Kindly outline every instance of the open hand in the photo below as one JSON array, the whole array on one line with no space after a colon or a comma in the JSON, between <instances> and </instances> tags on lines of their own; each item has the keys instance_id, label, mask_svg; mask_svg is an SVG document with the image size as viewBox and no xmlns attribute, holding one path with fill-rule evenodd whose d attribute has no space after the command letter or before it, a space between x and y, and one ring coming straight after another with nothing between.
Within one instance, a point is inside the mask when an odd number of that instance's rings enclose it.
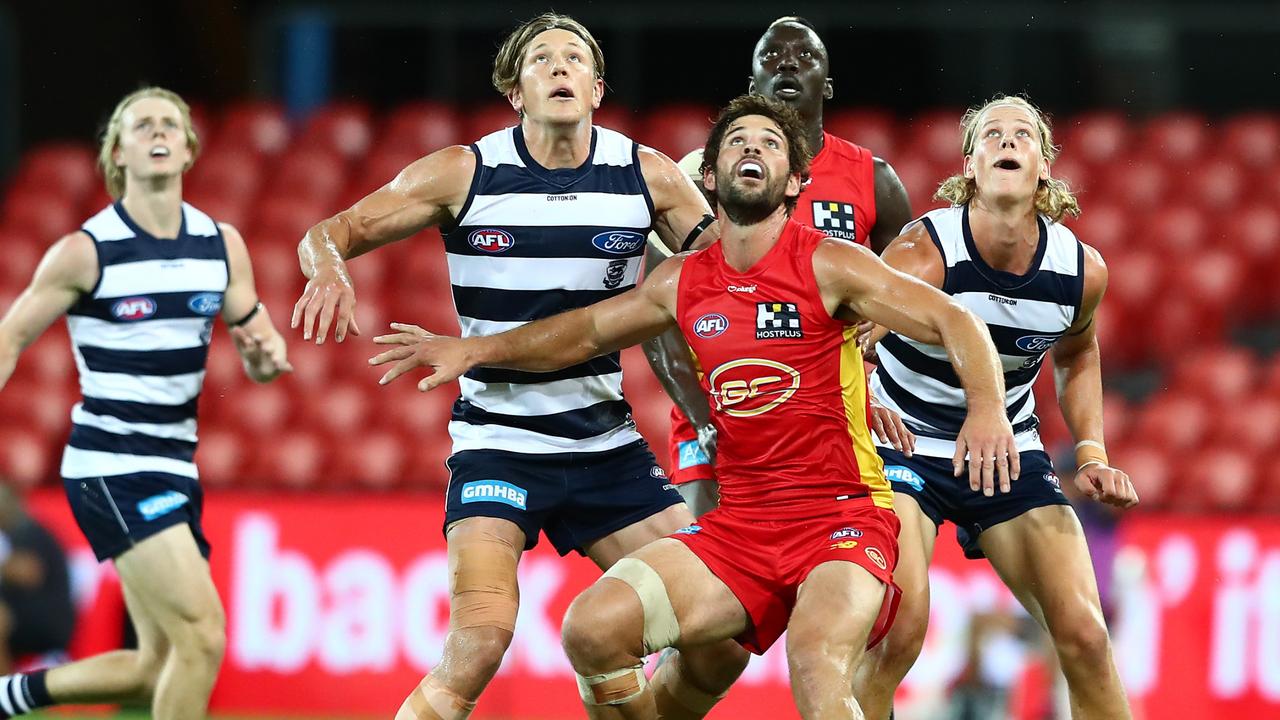
<instances>
[{"instance_id":1,"label":"open hand","mask_svg":"<svg viewBox=\"0 0 1280 720\"><path fill-rule=\"evenodd\" d=\"M368 360L370 364L375 366L394 362L393 367L378 381L382 385L386 385L405 373L420 367L432 367L435 371L418 383L418 390L425 392L455 379L471 368L474 364L467 359L466 340L461 338L433 334L416 325L391 322L391 327L396 333L374 337L375 344L396 346Z\"/></svg>"}]
</instances>

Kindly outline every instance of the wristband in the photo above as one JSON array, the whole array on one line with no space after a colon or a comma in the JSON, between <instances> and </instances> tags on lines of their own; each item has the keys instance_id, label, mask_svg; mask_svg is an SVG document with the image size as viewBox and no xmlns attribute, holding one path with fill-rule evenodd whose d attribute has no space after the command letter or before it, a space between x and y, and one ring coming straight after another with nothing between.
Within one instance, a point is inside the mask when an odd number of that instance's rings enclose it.
<instances>
[{"instance_id":1,"label":"wristband","mask_svg":"<svg viewBox=\"0 0 1280 720\"><path fill-rule=\"evenodd\" d=\"M244 325L254 318L263 307L262 303L259 300L253 307L244 317L239 320L229 324L230 327L239 327Z\"/></svg>"},{"instance_id":2,"label":"wristband","mask_svg":"<svg viewBox=\"0 0 1280 720\"><path fill-rule=\"evenodd\" d=\"M1104 445L1098 441L1090 440L1084 440L1077 443L1075 447L1075 459L1077 466L1077 471L1090 464L1095 464L1108 465L1108 457Z\"/></svg>"},{"instance_id":3,"label":"wristband","mask_svg":"<svg viewBox=\"0 0 1280 720\"><path fill-rule=\"evenodd\" d=\"M706 229L711 224L717 219L713 216L707 213L698 224L690 231L681 247L681 252L688 251L691 247Z\"/></svg>"}]
</instances>

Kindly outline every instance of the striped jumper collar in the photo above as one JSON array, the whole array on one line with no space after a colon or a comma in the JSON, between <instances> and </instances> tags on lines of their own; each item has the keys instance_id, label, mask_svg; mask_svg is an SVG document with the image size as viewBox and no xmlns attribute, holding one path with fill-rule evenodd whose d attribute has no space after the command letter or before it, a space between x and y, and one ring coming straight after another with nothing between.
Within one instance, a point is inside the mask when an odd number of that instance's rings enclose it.
<instances>
[{"instance_id":1,"label":"striped jumper collar","mask_svg":"<svg viewBox=\"0 0 1280 720\"><path fill-rule=\"evenodd\" d=\"M597 131L595 127L591 126L591 139L588 155L582 165L575 168L564 168L548 169L537 162L532 156L528 149L523 133L522 125L515 125L513 132L513 139L516 151L528 170L536 176L545 181L565 189L588 175L593 170L597 139Z\"/></svg>"},{"instance_id":2,"label":"striped jumper collar","mask_svg":"<svg viewBox=\"0 0 1280 720\"><path fill-rule=\"evenodd\" d=\"M114 209L120 218L130 230L134 232L137 237L152 240L174 240L179 239L187 234L187 221L185 207L180 207L180 224L177 235L173 238L159 238L141 228L134 220L125 209L121 200L116 200L113 204Z\"/></svg>"},{"instance_id":3,"label":"striped jumper collar","mask_svg":"<svg viewBox=\"0 0 1280 720\"><path fill-rule=\"evenodd\" d=\"M1040 269L1048 246L1048 228L1043 217L1037 214L1038 238L1036 253L1027 272L1021 275L992 268L982 256L977 247L971 231L969 215L969 205L965 204L962 209L961 225L964 242L968 253L976 269L985 279L1002 288L1011 289L1023 286L1033 280Z\"/></svg>"}]
</instances>

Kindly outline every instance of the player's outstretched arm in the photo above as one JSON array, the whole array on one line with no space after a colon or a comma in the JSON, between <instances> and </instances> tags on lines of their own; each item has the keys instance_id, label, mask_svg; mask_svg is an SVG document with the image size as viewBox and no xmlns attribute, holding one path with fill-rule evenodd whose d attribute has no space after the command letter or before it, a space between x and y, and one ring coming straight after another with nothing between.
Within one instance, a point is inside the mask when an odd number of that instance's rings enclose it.
<instances>
[{"instance_id":1,"label":"player's outstretched arm","mask_svg":"<svg viewBox=\"0 0 1280 720\"><path fill-rule=\"evenodd\" d=\"M1010 476L1017 477L1021 469L1005 409L1005 389L998 355L983 322L950 297L921 280L891 268L865 248L843 241L827 238L814 253L814 269L824 300L834 315L844 307L861 317L918 341L945 347L965 390L968 413L958 438L953 464L957 477L962 473L964 456L969 454L970 488L993 495L997 479L1002 493L1009 490Z\"/></svg>"},{"instance_id":2,"label":"player's outstretched arm","mask_svg":"<svg viewBox=\"0 0 1280 720\"><path fill-rule=\"evenodd\" d=\"M671 253L706 247L719 238L719 226L706 199L687 173L667 156L657 151L645 148L639 152L641 169L652 200L656 217L653 228Z\"/></svg>"},{"instance_id":3,"label":"player's outstretched arm","mask_svg":"<svg viewBox=\"0 0 1280 720\"><path fill-rule=\"evenodd\" d=\"M375 337L374 343L397 346L370 359L370 365L395 363L379 382L385 385L404 373L420 367L434 367L434 373L417 384L423 392L451 381L476 366L498 367L530 371L552 371L580 363L594 357L637 344L673 326L676 295L683 258L678 257L660 266L640 287L596 304L532 322L500 334L462 338L436 335L416 326L396 323L392 325L397 333Z\"/></svg>"},{"instance_id":4,"label":"player's outstretched arm","mask_svg":"<svg viewBox=\"0 0 1280 720\"><path fill-rule=\"evenodd\" d=\"M438 151L409 165L389 183L359 201L349 209L319 223L307 232L298 247L300 267L308 282L293 311L290 327L302 327L304 340L310 340L314 332L317 344L323 344L332 325L336 342L344 341L348 329L358 336L359 330L354 321L355 293L344 261L384 245L408 237L423 229L450 221L465 200L475 168L475 155L468 149L458 145Z\"/></svg>"},{"instance_id":5,"label":"player's outstretched arm","mask_svg":"<svg viewBox=\"0 0 1280 720\"><path fill-rule=\"evenodd\" d=\"M92 239L84 232L75 232L63 237L48 250L38 266L29 285L18 297L0 321L0 390L14 373L20 353L39 337L49 325L73 306L81 294L92 292L98 278L97 255Z\"/></svg>"},{"instance_id":6,"label":"player's outstretched arm","mask_svg":"<svg viewBox=\"0 0 1280 720\"><path fill-rule=\"evenodd\" d=\"M242 236L232 225L219 223L225 242L230 275L223 302L222 317L229 327L231 336L241 357L245 372L254 382L265 383L292 369L287 358L287 344L272 322L267 308L259 301L249 252Z\"/></svg>"},{"instance_id":7,"label":"player's outstretched arm","mask_svg":"<svg viewBox=\"0 0 1280 720\"><path fill-rule=\"evenodd\" d=\"M1122 471L1109 465L1104 443L1103 412L1100 351L1096 335L1096 310L1105 292L1108 276L1106 265L1095 249L1085 245L1084 290L1081 310L1074 324L1054 346L1054 371L1059 403L1067 426L1076 442L1076 487L1087 496L1104 503L1124 508L1138 504L1138 496L1128 475Z\"/></svg>"}]
</instances>

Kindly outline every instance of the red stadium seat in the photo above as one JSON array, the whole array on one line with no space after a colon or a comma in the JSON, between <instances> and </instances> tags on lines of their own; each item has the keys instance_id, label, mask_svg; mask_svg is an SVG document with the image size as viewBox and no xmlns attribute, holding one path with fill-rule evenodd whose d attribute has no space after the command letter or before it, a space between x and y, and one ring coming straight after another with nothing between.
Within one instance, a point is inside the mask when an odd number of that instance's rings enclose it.
<instances>
[{"instance_id":1,"label":"red stadium seat","mask_svg":"<svg viewBox=\"0 0 1280 720\"><path fill-rule=\"evenodd\" d=\"M299 334L293 330L282 329L289 341L288 356L289 360L294 369L293 376L294 385L300 388L323 388L332 377L341 372L335 373L334 355L327 346L318 346L312 342L298 342ZM280 327L287 323L287 314L283 320L275 320Z\"/></svg>"},{"instance_id":2,"label":"red stadium seat","mask_svg":"<svg viewBox=\"0 0 1280 720\"><path fill-rule=\"evenodd\" d=\"M1207 405L1196 395L1170 392L1166 392L1151 397L1140 409L1131 440L1164 448L1168 452L1179 452L1195 449L1206 441L1212 428Z\"/></svg>"},{"instance_id":3,"label":"red stadium seat","mask_svg":"<svg viewBox=\"0 0 1280 720\"><path fill-rule=\"evenodd\" d=\"M519 124L519 117L508 101L502 100L481 106L475 110L467 113L464 121L465 129L462 143L468 143L475 142L484 136L501 129Z\"/></svg>"},{"instance_id":4,"label":"red stadium seat","mask_svg":"<svg viewBox=\"0 0 1280 720\"><path fill-rule=\"evenodd\" d=\"M1210 509L1225 512L1240 512L1250 509L1256 491L1257 463L1251 455L1237 450L1224 448L1209 448L1193 455L1185 470L1186 476L1183 480L1183 486L1197 491L1181 493L1174 506L1181 509L1203 512L1207 503Z\"/></svg>"},{"instance_id":5,"label":"red stadium seat","mask_svg":"<svg viewBox=\"0 0 1280 720\"><path fill-rule=\"evenodd\" d=\"M1193 255L1177 256L1171 277L1171 285L1167 292L1174 293L1197 302L1206 314L1221 313L1230 325L1237 324L1238 318L1234 310L1242 293L1245 289L1242 284L1245 272L1240 260L1229 251L1217 248L1207 248Z\"/></svg>"},{"instance_id":6,"label":"red stadium seat","mask_svg":"<svg viewBox=\"0 0 1280 720\"><path fill-rule=\"evenodd\" d=\"M1131 211L1120 205L1100 198L1093 202L1086 203L1080 218L1068 219L1067 224L1082 242L1090 245L1099 251L1108 260L1114 252L1120 252L1132 246L1130 215Z\"/></svg>"},{"instance_id":7,"label":"red stadium seat","mask_svg":"<svg viewBox=\"0 0 1280 720\"><path fill-rule=\"evenodd\" d=\"M341 449L335 448L320 434L309 430L280 427L270 432L255 435L257 447L253 464L250 473L255 482L262 485L301 490L314 489L326 484L333 476L332 459Z\"/></svg>"},{"instance_id":8,"label":"red stadium seat","mask_svg":"<svg viewBox=\"0 0 1280 720\"><path fill-rule=\"evenodd\" d=\"M1118 445L1128 437L1136 411L1132 404L1121 395L1114 392L1105 392L1103 400L1103 423L1106 440L1108 444L1114 443Z\"/></svg>"},{"instance_id":9,"label":"red stadium seat","mask_svg":"<svg viewBox=\"0 0 1280 720\"><path fill-rule=\"evenodd\" d=\"M184 194L184 200L207 214L217 222L228 224L240 231L243 236L248 225L251 203L248 199L213 195L192 192Z\"/></svg>"},{"instance_id":10,"label":"red stadium seat","mask_svg":"<svg viewBox=\"0 0 1280 720\"><path fill-rule=\"evenodd\" d=\"M422 154L393 147L388 148L384 144L383 148L375 152L357 164L359 174L348 188L352 201L346 206L393 181L401 171L421 158Z\"/></svg>"},{"instance_id":11,"label":"red stadium seat","mask_svg":"<svg viewBox=\"0 0 1280 720\"><path fill-rule=\"evenodd\" d=\"M371 398L366 390L348 377L342 381L332 382L326 386L310 388L302 412L308 424L333 436L348 434L358 438L369 421L373 410Z\"/></svg>"},{"instance_id":12,"label":"red stadium seat","mask_svg":"<svg viewBox=\"0 0 1280 720\"><path fill-rule=\"evenodd\" d=\"M1223 212L1233 209L1245 199L1247 178L1244 169L1235 159L1219 156L1197 162L1196 169L1187 178L1185 198L1187 202L1198 204L1201 208L1216 212Z\"/></svg>"},{"instance_id":13,"label":"red stadium seat","mask_svg":"<svg viewBox=\"0 0 1280 720\"><path fill-rule=\"evenodd\" d=\"M383 153L409 153L420 157L450 145L468 143L479 138L470 138L465 136L460 119L452 107L440 103L420 102L400 106L391 112L382 133L382 137L376 139L376 151Z\"/></svg>"},{"instance_id":14,"label":"red stadium seat","mask_svg":"<svg viewBox=\"0 0 1280 720\"><path fill-rule=\"evenodd\" d=\"M1273 515L1280 512L1280 454L1274 454L1261 460L1257 465L1258 471L1253 510Z\"/></svg>"},{"instance_id":15,"label":"red stadium seat","mask_svg":"<svg viewBox=\"0 0 1280 720\"><path fill-rule=\"evenodd\" d=\"M1189 165L1203 154L1210 130L1208 121L1204 116L1194 113L1169 113L1153 119L1146 124L1139 133L1141 140L1141 148L1150 157L1157 158L1166 165L1179 166Z\"/></svg>"},{"instance_id":16,"label":"red stadium seat","mask_svg":"<svg viewBox=\"0 0 1280 720\"><path fill-rule=\"evenodd\" d=\"M1209 346L1222 343L1226 340L1227 310L1223 305L1200 302L1184 294L1177 293L1175 288L1163 296L1156 304L1138 312L1130 312L1130 326L1143 327L1143 341L1147 359L1157 361L1172 357L1192 346Z\"/></svg>"},{"instance_id":17,"label":"red stadium seat","mask_svg":"<svg viewBox=\"0 0 1280 720\"><path fill-rule=\"evenodd\" d=\"M302 134L297 141L297 147L315 149L327 153L334 153L348 160L356 159L364 156L370 148L373 136L373 124L369 109L362 104L349 102L329 105L315 111L306 119Z\"/></svg>"},{"instance_id":18,"label":"red stadium seat","mask_svg":"<svg viewBox=\"0 0 1280 720\"><path fill-rule=\"evenodd\" d=\"M342 157L329 151L319 149L290 151L281 161L271 180L271 195L279 193L297 200L309 201L328 207L332 205L346 183L346 165Z\"/></svg>"},{"instance_id":19,"label":"red stadium seat","mask_svg":"<svg viewBox=\"0 0 1280 720\"><path fill-rule=\"evenodd\" d=\"M16 292L28 286L33 278L34 272L45 250L50 244L49 239L41 240L33 234L6 228L0 229L0 237L4 237L5 262L0 264L0 289L7 289Z\"/></svg>"},{"instance_id":20,"label":"red stadium seat","mask_svg":"<svg viewBox=\"0 0 1280 720\"><path fill-rule=\"evenodd\" d=\"M9 193L5 199L3 225L25 234L34 236L49 245L62 236L78 229L83 219L78 216L76 202L59 194L33 190L29 191L18 188Z\"/></svg>"},{"instance_id":21,"label":"red stadium seat","mask_svg":"<svg viewBox=\"0 0 1280 720\"><path fill-rule=\"evenodd\" d=\"M693 104L661 106L650 111L647 118L638 131L637 140L666 154L675 160L679 160L692 150L704 147L715 115L714 110L706 106Z\"/></svg>"},{"instance_id":22,"label":"red stadium seat","mask_svg":"<svg viewBox=\"0 0 1280 720\"><path fill-rule=\"evenodd\" d=\"M244 484L250 459L250 449L253 443L247 442L228 426L214 426L200 431L196 461L202 484L213 488L225 488Z\"/></svg>"},{"instance_id":23,"label":"red stadium seat","mask_svg":"<svg viewBox=\"0 0 1280 720\"><path fill-rule=\"evenodd\" d=\"M28 427L60 442L68 436L71 426L71 408L79 399L78 388L67 383L47 383L38 387L39 391L32 399L32 403L27 409Z\"/></svg>"},{"instance_id":24,"label":"red stadium seat","mask_svg":"<svg viewBox=\"0 0 1280 720\"><path fill-rule=\"evenodd\" d=\"M378 407L381 422L384 426L394 428L425 441L447 433L447 426L451 417L452 407L459 393L457 381L427 393L420 393L406 377L389 386L381 386L371 383L367 386L373 403Z\"/></svg>"},{"instance_id":25,"label":"red stadium seat","mask_svg":"<svg viewBox=\"0 0 1280 720\"><path fill-rule=\"evenodd\" d=\"M282 109L278 104L267 102L250 102L229 107L224 114L217 140L217 146L245 147L264 155L277 155L288 146L290 138L290 129Z\"/></svg>"},{"instance_id":26,"label":"red stadium seat","mask_svg":"<svg viewBox=\"0 0 1280 720\"><path fill-rule=\"evenodd\" d=\"M1139 496L1140 504L1138 508L1144 510L1161 510L1167 507L1174 493L1177 479L1172 471L1168 450L1159 445L1119 445L1110 460L1129 475Z\"/></svg>"},{"instance_id":27,"label":"red stadium seat","mask_svg":"<svg viewBox=\"0 0 1280 720\"><path fill-rule=\"evenodd\" d=\"M1254 454L1280 449L1280 400L1264 396L1254 397L1224 398L1217 403L1219 412L1215 413L1217 427L1214 436L1214 444L1222 446L1239 448Z\"/></svg>"},{"instance_id":28,"label":"red stadium seat","mask_svg":"<svg viewBox=\"0 0 1280 720\"><path fill-rule=\"evenodd\" d=\"M1095 175L1098 179L1096 194L1130 208L1149 208L1163 204L1169 185L1168 172L1160 165L1130 156L1098 169Z\"/></svg>"},{"instance_id":29,"label":"red stadium seat","mask_svg":"<svg viewBox=\"0 0 1280 720\"><path fill-rule=\"evenodd\" d=\"M263 386L254 384L242 386L235 394L233 405L234 416L241 427L259 437L269 437L287 428L295 412L285 385L289 380L283 379Z\"/></svg>"},{"instance_id":30,"label":"red stadium seat","mask_svg":"<svg viewBox=\"0 0 1280 720\"><path fill-rule=\"evenodd\" d=\"M1090 166L1078 154L1058 158L1051 166L1051 176L1067 183L1074 193L1087 192L1091 189L1093 180L1093 172ZM1089 202L1085 210L1092 211L1094 203Z\"/></svg>"},{"instance_id":31,"label":"red stadium seat","mask_svg":"<svg viewBox=\"0 0 1280 720\"><path fill-rule=\"evenodd\" d=\"M1109 283L1104 303L1121 306L1121 311L1127 314L1131 310L1141 313L1152 311L1151 305L1163 287L1166 264L1160 255L1150 250L1138 249L1139 250L1118 251L1108 256L1109 277L1117 279L1123 278L1123 283L1114 280Z\"/></svg>"},{"instance_id":32,"label":"red stadium seat","mask_svg":"<svg viewBox=\"0 0 1280 720\"><path fill-rule=\"evenodd\" d=\"M256 154L242 148L223 147L211 151L199 158L187 175L184 184L184 191L196 196L207 196L248 201L256 194L262 182L263 164Z\"/></svg>"},{"instance_id":33,"label":"red stadium seat","mask_svg":"<svg viewBox=\"0 0 1280 720\"><path fill-rule=\"evenodd\" d=\"M96 159L95 154L89 146L75 143L53 143L34 148L25 152L12 187L30 191L41 191L61 196L74 204L80 202L97 182Z\"/></svg>"},{"instance_id":34,"label":"red stadium seat","mask_svg":"<svg viewBox=\"0 0 1280 720\"><path fill-rule=\"evenodd\" d=\"M636 115L633 111L622 106L606 101L602 107L594 111L592 121L594 125L610 129L631 137L637 120Z\"/></svg>"},{"instance_id":35,"label":"red stadium seat","mask_svg":"<svg viewBox=\"0 0 1280 720\"><path fill-rule=\"evenodd\" d=\"M1128 120L1120 113L1105 111L1076 114L1067 122L1057 125L1055 141L1073 156L1077 155L1100 172L1108 170L1128 151L1131 131Z\"/></svg>"},{"instance_id":36,"label":"red stadium seat","mask_svg":"<svg viewBox=\"0 0 1280 720\"><path fill-rule=\"evenodd\" d=\"M57 458L59 451L57 443L48 435L33 429L12 427L0 430L0 476L21 491L48 482L53 482L58 476Z\"/></svg>"},{"instance_id":37,"label":"red stadium seat","mask_svg":"<svg viewBox=\"0 0 1280 720\"><path fill-rule=\"evenodd\" d=\"M1259 364L1252 352L1242 347L1218 346L1219 347L1197 348L1179 356L1172 370L1173 387L1182 392L1197 394L1207 402L1224 403L1224 407L1244 402L1248 396L1256 391L1259 379Z\"/></svg>"},{"instance_id":38,"label":"red stadium seat","mask_svg":"<svg viewBox=\"0 0 1280 720\"><path fill-rule=\"evenodd\" d=\"M1280 118L1273 114L1255 113L1236 116L1227 120L1223 128L1226 150L1235 160L1244 166L1252 168L1263 168L1275 165L1280 159Z\"/></svg>"},{"instance_id":39,"label":"red stadium seat","mask_svg":"<svg viewBox=\"0 0 1280 720\"><path fill-rule=\"evenodd\" d=\"M927 210L942 205L932 198L939 185L947 175L922 157L917 155L907 155L892 163L908 194L913 212L918 216Z\"/></svg>"},{"instance_id":40,"label":"red stadium seat","mask_svg":"<svg viewBox=\"0 0 1280 720\"><path fill-rule=\"evenodd\" d=\"M839 109L824 113L823 122L824 128L827 132L869 149L876 156L888 160L892 165L897 156L897 145L895 139L898 122L889 111L865 109Z\"/></svg>"},{"instance_id":41,"label":"red stadium seat","mask_svg":"<svg viewBox=\"0 0 1280 720\"><path fill-rule=\"evenodd\" d=\"M262 238L268 243L276 243L295 246L312 226L332 214L324 203L311 199L304 199L285 194L268 196L258 204L253 227L254 236Z\"/></svg>"},{"instance_id":42,"label":"red stadium seat","mask_svg":"<svg viewBox=\"0 0 1280 720\"><path fill-rule=\"evenodd\" d=\"M1245 264L1247 278L1244 283L1252 290L1243 294L1242 304L1247 316L1256 319L1280 308L1280 286L1274 280L1280 273L1280 209L1267 204L1254 204L1240 209L1225 218L1223 224L1224 248L1235 251Z\"/></svg>"},{"instance_id":43,"label":"red stadium seat","mask_svg":"<svg viewBox=\"0 0 1280 720\"><path fill-rule=\"evenodd\" d=\"M408 463L405 470L406 483L417 488L442 495L447 489L449 478L449 471L445 463L452 451L451 439L444 430L438 430L427 436L421 437L411 449Z\"/></svg>"},{"instance_id":44,"label":"red stadium seat","mask_svg":"<svg viewBox=\"0 0 1280 720\"><path fill-rule=\"evenodd\" d=\"M923 153L924 157L934 164L953 164L958 170L962 157L961 133L960 122L963 112L943 109L931 111L917 116L913 118L904 143L916 152Z\"/></svg>"},{"instance_id":45,"label":"red stadium seat","mask_svg":"<svg viewBox=\"0 0 1280 720\"><path fill-rule=\"evenodd\" d=\"M1206 248L1205 238L1209 235L1210 221L1206 213L1195 207L1184 205L1164 206L1152 213L1142 225L1140 243L1164 253L1166 258L1198 254Z\"/></svg>"},{"instance_id":46,"label":"red stadium seat","mask_svg":"<svg viewBox=\"0 0 1280 720\"><path fill-rule=\"evenodd\" d=\"M376 490L389 490L406 483L405 471L411 454L412 443L399 434L384 430L364 430L356 427L336 436L332 445L343 450L336 453L334 474L329 480L333 485Z\"/></svg>"}]
</instances>

